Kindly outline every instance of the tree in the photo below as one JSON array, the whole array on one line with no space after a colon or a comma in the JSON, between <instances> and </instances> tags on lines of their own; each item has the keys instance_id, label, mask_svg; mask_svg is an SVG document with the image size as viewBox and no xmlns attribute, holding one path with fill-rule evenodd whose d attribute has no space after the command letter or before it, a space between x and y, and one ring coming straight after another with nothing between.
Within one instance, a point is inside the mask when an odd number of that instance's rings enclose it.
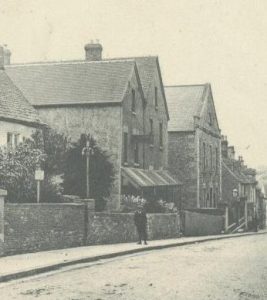
<instances>
[{"instance_id":1,"label":"tree","mask_svg":"<svg viewBox=\"0 0 267 300\"><path fill-rule=\"evenodd\" d=\"M31 143L25 143L27 142L19 144L16 148L4 147L0 148L0 177L1 187L8 191L7 200L11 202L36 202L36 182L34 176L36 166L40 164L44 161L45 157L43 151L39 149L33 148Z\"/></svg>"},{"instance_id":2,"label":"tree","mask_svg":"<svg viewBox=\"0 0 267 300\"><path fill-rule=\"evenodd\" d=\"M79 195L80 197L85 198L86 196L86 157L82 155L83 148L86 146L86 140L89 139L90 145L94 150L94 152L90 157L89 179L90 185L90 198L94 198L96 201L96 210L103 210L105 206L107 198L109 197L113 182L115 173L113 165L110 161L107 153L100 148L92 136L86 136L84 133L76 143L72 143L71 147L67 150L64 168L64 178L63 185L65 194Z\"/></svg>"},{"instance_id":3,"label":"tree","mask_svg":"<svg viewBox=\"0 0 267 300\"><path fill-rule=\"evenodd\" d=\"M7 201L12 202L36 202L36 191L35 170L40 165L45 172L45 177L41 184L41 202L57 202L61 200L62 186L53 180L53 176L61 172L64 158L65 148L67 144L66 139L61 135L48 128L44 132L40 130L36 130L30 138L21 143L16 148L8 147L4 147L0 148L0 177L1 187L8 191Z\"/></svg>"}]
</instances>

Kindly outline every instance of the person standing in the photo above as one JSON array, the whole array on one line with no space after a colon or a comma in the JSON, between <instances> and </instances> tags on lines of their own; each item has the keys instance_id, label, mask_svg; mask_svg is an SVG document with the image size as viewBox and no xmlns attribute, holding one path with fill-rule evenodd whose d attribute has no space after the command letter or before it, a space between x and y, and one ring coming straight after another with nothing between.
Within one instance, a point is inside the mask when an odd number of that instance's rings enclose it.
<instances>
[{"instance_id":1,"label":"person standing","mask_svg":"<svg viewBox=\"0 0 267 300\"><path fill-rule=\"evenodd\" d=\"M134 215L134 221L138 234L139 240L137 244L141 244L143 239L145 245L147 245L147 218L146 213L143 207L142 206L138 206L138 208Z\"/></svg>"}]
</instances>

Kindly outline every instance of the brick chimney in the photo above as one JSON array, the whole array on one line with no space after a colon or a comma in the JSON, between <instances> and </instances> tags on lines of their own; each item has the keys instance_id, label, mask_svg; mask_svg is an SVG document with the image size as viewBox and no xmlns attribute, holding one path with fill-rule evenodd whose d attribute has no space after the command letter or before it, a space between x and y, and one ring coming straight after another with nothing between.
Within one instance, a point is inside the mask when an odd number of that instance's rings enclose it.
<instances>
[{"instance_id":1,"label":"brick chimney","mask_svg":"<svg viewBox=\"0 0 267 300\"><path fill-rule=\"evenodd\" d=\"M91 61L98 61L102 60L102 50L103 50L102 46L97 39L95 43L92 39L91 42L85 45L84 50L85 48L85 56L86 60Z\"/></svg>"},{"instance_id":2,"label":"brick chimney","mask_svg":"<svg viewBox=\"0 0 267 300\"><path fill-rule=\"evenodd\" d=\"M7 45L0 45L0 69L4 69L5 64L6 65L10 65L10 62L11 52L7 47Z\"/></svg>"},{"instance_id":3,"label":"brick chimney","mask_svg":"<svg viewBox=\"0 0 267 300\"><path fill-rule=\"evenodd\" d=\"M229 146L228 149L228 158L232 159L233 161L235 158L235 150L234 146Z\"/></svg>"},{"instance_id":4,"label":"brick chimney","mask_svg":"<svg viewBox=\"0 0 267 300\"><path fill-rule=\"evenodd\" d=\"M228 158L228 143L227 136L222 135L221 138L221 149L222 157L224 158Z\"/></svg>"}]
</instances>

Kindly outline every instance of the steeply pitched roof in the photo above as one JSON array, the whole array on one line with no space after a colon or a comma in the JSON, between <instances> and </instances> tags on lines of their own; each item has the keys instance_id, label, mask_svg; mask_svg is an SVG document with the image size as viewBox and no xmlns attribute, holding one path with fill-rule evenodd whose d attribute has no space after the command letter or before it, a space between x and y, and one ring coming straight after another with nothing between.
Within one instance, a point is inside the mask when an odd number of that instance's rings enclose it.
<instances>
[{"instance_id":1,"label":"steeply pitched roof","mask_svg":"<svg viewBox=\"0 0 267 300\"><path fill-rule=\"evenodd\" d=\"M159 64L159 60L157 56L142 56L140 57L116 58L108 59L104 59L104 61L113 61L125 59L131 59L135 61L137 66L138 72L140 79L143 91L145 98L147 98L150 90L150 88L154 81L155 72L157 71L159 75L159 78L163 95L164 103L166 111L167 117L169 120L169 114L167 102L163 83Z\"/></svg>"},{"instance_id":2,"label":"steeply pitched roof","mask_svg":"<svg viewBox=\"0 0 267 300\"><path fill-rule=\"evenodd\" d=\"M136 67L135 60L128 60L101 61L93 62L84 61L72 62L50 63L11 65L6 67L6 72L22 92L32 105L36 106L49 105L60 105L100 103L118 103L122 101L129 80Z\"/></svg>"},{"instance_id":3,"label":"steeply pitched roof","mask_svg":"<svg viewBox=\"0 0 267 300\"><path fill-rule=\"evenodd\" d=\"M207 86L206 83L202 85L174 86L166 86L165 89L166 97L170 115L170 120L168 124L168 131L194 131L194 116L198 116L199 114L204 100L203 99L204 93Z\"/></svg>"},{"instance_id":4,"label":"steeply pitched roof","mask_svg":"<svg viewBox=\"0 0 267 300\"><path fill-rule=\"evenodd\" d=\"M13 121L18 122L37 124L41 123L37 112L30 104L26 99L22 93L12 82L4 70L0 70L0 119L9 120Z\"/></svg>"},{"instance_id":5,"label":"steeply pitched roof","mask_svg":"<svg viewBox=\"0 0 267 300\"><path fill-rule=\"evenodd\" d=\"M235 169L231 169L228 165L229 162L225 159L223 160L222 161L222 167L237 180L241 183L244 184L256 184L257 182L255 178L247 175L242 172L242 170L239 171Z\"/></svg>"}]
</instances>

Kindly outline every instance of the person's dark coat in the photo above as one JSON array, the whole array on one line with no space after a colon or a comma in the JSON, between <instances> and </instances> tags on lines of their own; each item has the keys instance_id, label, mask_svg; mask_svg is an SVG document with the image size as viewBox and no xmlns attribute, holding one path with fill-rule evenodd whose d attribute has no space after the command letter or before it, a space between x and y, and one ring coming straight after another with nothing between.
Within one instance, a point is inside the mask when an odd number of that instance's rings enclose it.
<instances>
[{"instance_id":1,"label":"person's dark coat","mask_svg":"<svg viewBox=\"0 0 267 300\"><path fill-rule=\"evenodd\" d=\"M134 215L134 221L137 228L141 229L145 229L147 225L147 220L146 213L143 211L136 211Z\"/></svg>"}]
</instances>

